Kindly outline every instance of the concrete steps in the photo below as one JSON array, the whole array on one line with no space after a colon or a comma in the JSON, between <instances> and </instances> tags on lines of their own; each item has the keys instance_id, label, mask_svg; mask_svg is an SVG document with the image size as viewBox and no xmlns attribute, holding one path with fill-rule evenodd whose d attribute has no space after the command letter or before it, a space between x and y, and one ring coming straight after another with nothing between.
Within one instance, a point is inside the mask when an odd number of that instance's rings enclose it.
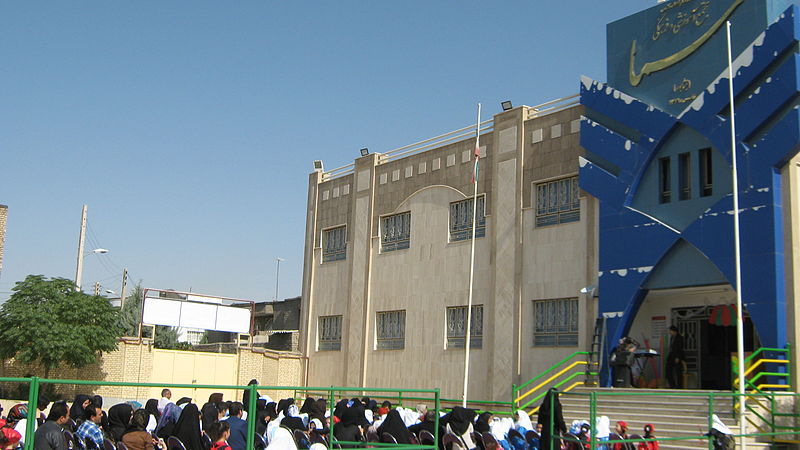
<instances>
[{"instance_id":1,"label":"concrete steps","mask_svg":"<svg viewBox=\"0 0 800 450\"><path fill-rule=\"evenodd\" d=\"M700 436L708 431L709 403L708 397L685 397L686 390L645 389L579 388L560 396L565 421L568 427L573 420L589 420L589 392L597 392L597 403L596 416L609 416L612 430L617 421L624 420L628 425L630 434L644 435L643 429L646 424L653 424L657 438L686 438ZM737 425L734 415L734 406L732 397L713 397L713 410L728 427L735 430ZM693 440L659 441L660 449L708 449L707 440ZM750 437L747 442L748 448L759 450L769 447L769 443L756 441ZM728 392L716 391L691 391L692 393L713 394L723 394ZM624 393L632 395L608 395Z\"/></svg>"}]
</instances>

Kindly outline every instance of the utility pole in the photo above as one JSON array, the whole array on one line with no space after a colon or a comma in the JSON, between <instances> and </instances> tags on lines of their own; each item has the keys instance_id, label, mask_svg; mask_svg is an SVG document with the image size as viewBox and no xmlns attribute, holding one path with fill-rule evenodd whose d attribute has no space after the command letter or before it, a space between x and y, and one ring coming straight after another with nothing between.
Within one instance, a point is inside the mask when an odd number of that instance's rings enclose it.
<instances>
[{"instance_id":1,"label":"utility pole","mask_svg":"<svg viewBox=\"0 0 800 450\"><path fill-rule=\"evenodd\" d=\"M123 269L122 281L122 285L120 293L120 308L124 308L125 297L125 293L127 281L127 268Z\"/></svg>"},{"instance_id":2,"label":"utility pole","mask_svg":"<svg viewBox=\"0 0 800 450\"><path fill-rule=\"evenodd\" d=\"M275 259L277 263L276 273L276 277L275 296L274 301L277 302L278 300L279 275L280 263L280 262L285 261L285 259L279 257Z\"/></svg>"},{"instance_id":3,"label":"utility pole","mask_svg":"<svg viewBox=\"0 0 800 450\"><path fill-rule=\"evenodd\" d=\"M81 291L81 287L83 266L83 255L84 251L88 205L83 205L82 211L81 224L78 247L77 262L75 283L76 287L76 291Z\"/></svg>"},{"instance_id":4,"label":"utility pole","mask_svg":"<svg viewBox=\"0 0 800 450\"><path fill-rule=\"evenodd\" d=\"M94 286L94 294L95 296L99 296L100 294L100 283L98 282L96 282Z\"/></svg>"}]
</instances>

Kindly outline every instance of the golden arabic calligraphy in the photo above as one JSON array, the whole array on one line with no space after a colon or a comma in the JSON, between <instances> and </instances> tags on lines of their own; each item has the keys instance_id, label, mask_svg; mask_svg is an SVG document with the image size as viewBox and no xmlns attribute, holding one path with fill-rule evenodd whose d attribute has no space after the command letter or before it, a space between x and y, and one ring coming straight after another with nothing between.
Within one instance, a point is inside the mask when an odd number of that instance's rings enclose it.
<instances>
[{"instance_id":1,"label":"golden arabic calligraphy","mask_svg":"<svg viewBox=\"0 0 800 450\"><path fill-rule=\"evenodd\" d=\"M676 84L673 85L673 92L685 92L691 89L692 84L691 80L687 79L688 78L683 78L683 79L680 83Z\"/></svg>"},{"instance_id":2,"label":"golden arabic calligraphy","mask_svg":"<svg viewBox=\"0 0 800 450\"><path fill-rule=\"evenodd\" d=\"M697 27L701 26L709 16L708 9L711 1L702 1L700 5L688 11L680 11L672 18L668 13L670 9L666 8L662 9L656 25L656 29L652 36L652 40L658 40L663 34L671 31L674 34L678 34L687 24L693 24ZM687 3L693 0L678 0Z\"/></svg>"},{"instance_id":3,"label":"golden arabic calligraphy","mask_svg":"<svg viewBox=\"0 0 800 450\"><path fill-rule=\"evenodd\" d=\"M709 39L726 21L738 6L742 4L744 0L734 0L731 5L718 20L711 25L711 27L693 42L686 47L673 54L658 60L645 63L637 74L635 67L635 60L637 44L636 39L632 43L630 52L629 75L629 80L632 86L638 86L641 82L644 76L663 70L673 65L678 63L693 53ZM701 20L705 21L705 17Z\"/></svg>"}]
</instances>

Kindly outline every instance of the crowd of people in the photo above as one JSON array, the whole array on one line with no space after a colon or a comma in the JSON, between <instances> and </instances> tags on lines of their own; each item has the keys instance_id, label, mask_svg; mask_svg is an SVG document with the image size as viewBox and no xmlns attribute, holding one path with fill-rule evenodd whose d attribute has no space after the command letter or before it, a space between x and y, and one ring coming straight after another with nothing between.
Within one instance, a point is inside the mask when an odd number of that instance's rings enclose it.
<instances>
[{"instance_id":1,"label":"crowd of people","mask_svg":"<svg viewBox=\"0 0 800 450\"><path fill-rule=\"evenodd\" d=\"M598 450L659 450L653 424L645 425L642 435L629 434L627 422L619 420L611 431L609 417L599 416L593 428L587 420L575 420L568 429L564 421L558 392L551 388L541 403L535 424L524 410L517 411L512 417L460 407L440 412L437 431L437 414L422 403L412 409L368 398L342 399L330 406L325 398L306 398L298 408L293 397L273 402L268 396L257 395L254 440L256 449L290 450L302 448L327 448L331 433L343 448L361 447L370 442L434 445L438 430L438 448L449 449L502 448L506 450L587 450L593 437ZM35 450L106 449L111 445L120 450L247 450L248 428L246 407L250 400L250 392L246 391L241 401L225 401L222 393L215 393L200 407L186 396L173 402L171 390L163 389L160 400L150 399L143 405L134 401L113 405L106 412L101 396L77 395L69 407L65 401L53 402L46 417L44 412L51 403L42 397L32 412L27 404L16 404L0 422L0 450L11 450L22 446L29 426L35 427ZM730 432L717 417L709 436L722 443ZM612 442L618 440L634 440L630 443Z\"/></svg>"}]
</instances>

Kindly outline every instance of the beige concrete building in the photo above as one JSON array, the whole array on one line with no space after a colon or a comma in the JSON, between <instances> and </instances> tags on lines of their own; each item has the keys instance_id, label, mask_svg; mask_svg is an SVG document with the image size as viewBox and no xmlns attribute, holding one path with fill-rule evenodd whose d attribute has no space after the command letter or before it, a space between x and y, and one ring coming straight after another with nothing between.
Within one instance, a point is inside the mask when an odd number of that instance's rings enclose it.
<instances>
[{"instance_id":1,"label":"beige concrete building","mask_svg":"<svg viewBox=\"0 0 800 450\"><path fill-rule=\"evenodd\" d=\"M302 297L301 350L310 358L307 383L311 386L341 385L374 387L441 388L444 398L460 398L463 386L465 319L469 285L473 156L475 145L474 126L383 154L374 153L357 158L353 164L332 171L316 170L309 178L305 260ZM520 106L496 115L482 124L478 184L479 223L476 231L473 327L470 363L469 398L476 400L510 400L512 384L527 380L574 351L588 349L596 310L593 298L578 292L596 281L596 201L581 194L577 181L581 108L574 96L535 107Z\"/></svg>"}]
</instances>

